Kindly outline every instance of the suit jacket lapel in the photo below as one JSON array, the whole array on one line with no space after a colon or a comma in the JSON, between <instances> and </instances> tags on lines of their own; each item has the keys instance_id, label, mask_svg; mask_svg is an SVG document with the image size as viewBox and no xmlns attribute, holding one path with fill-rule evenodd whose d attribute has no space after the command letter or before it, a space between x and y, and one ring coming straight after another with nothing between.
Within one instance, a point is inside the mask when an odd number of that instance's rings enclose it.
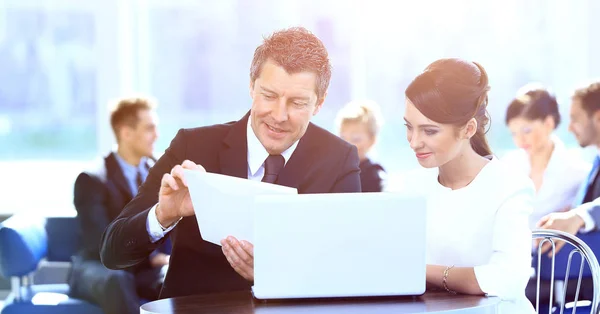
<instances>
[{"instance_id":1,"label":"suit jacket lapel","mask_svg":"<svg viewBox=\"0 0 600 314\"><path fill-rule=\"evenodd\" d=\"M126 195L131 199L133 198L132 192L123 174L123 172L118 163L114 154L115 153L110 153L106 158L106 163L107 173L108 179L112 180L120 191Z\"/></svg>"},{"instance_id":2,"label":"suit jacket lapel","mask_svg":"<svg viewBox=\"0 0 600 314\"><path fill-rule=\"evenodd\" d=\"M219 161L222 174L242 178L247 178L248 174L247 147L247 126L249 115L249 111L243 118L233 124L229 132L223 140L224 145L219 154Z\"/></svg>"},{"instance_id":3,"label":"suit jacket lapel","mask_svg":"<svg viewBox=\"0 0 600 314\"><path fill-rule=\"evenodd\" d=\"M587 180L583 181L577 193L573 203L572 207L576 207L582 204L586 196L591 183L593 182L597 174L598 170L600 167L600 157L597 156L594 160L592 168L588 176Z\"/></svg>"},{"instance_id":4,"label":"suit jacket lapel","mask_svg":"<svg viewBox=\"0 0 600 314\"><path fill-rule=\"evenodd\" d=\"M312 154L314 152L313 148L318 139L313 138L313 125L310 123L304 136L300 140L294 152L285 166L281 171L276 184L294 188L298 188L314 161Z\"/></svg>"},{"instance_id":5,"label":"suit jacket lapel","mask_svg":"<svg viewBox=\"0 0 600 314\"><path fill-rule=\"evenodd\" d=\"M591 200L589 201L592 201L599 197L600 197L600 182L595 182L598 180L600 180L600 178L596 178L595 177L596 181L592 181L594 185L593 184L593 189L591 193Z\"/></svg>"}]
</instances>

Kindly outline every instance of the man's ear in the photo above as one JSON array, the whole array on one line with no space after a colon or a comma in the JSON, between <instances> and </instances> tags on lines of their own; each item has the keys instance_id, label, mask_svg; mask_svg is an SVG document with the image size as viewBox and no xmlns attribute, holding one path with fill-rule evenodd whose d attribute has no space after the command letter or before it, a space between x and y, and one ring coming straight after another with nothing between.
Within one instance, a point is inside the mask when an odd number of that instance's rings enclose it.
<instances>
[{"instance_id":1,"label":"man's ear","mask_svg":"<svg viewBox=\"0 0 600 314\"><path fill-rule=\"evenodd\" d=\"M593 123L598 126L600 126L600 110L598 110L594 112L592 116Z\"/></svg>"},{"instance_id":2,"label":"man's ear","mask_svg":"<svg viewBox=\"0 0 600 314\"><path fill-rule=\"evenodd\" d=\"M249 88L250 97L253 99L254 95L253 93L254 85L254 81L250 81Z\"/></svg>"},{"instance_id":3,"label":"man's ear","mask_svg":"<svg viewBox=\"0 0 600 314\"><path fill-rule=\"evenodd\" d=\"M120 127L118 131L119 132L120 140L123 141L128 141L131 137L133 132L133 128L127 125L124 125Z\"/></svg>"},{"instance_id":4,"label":"man's ear","mask_svg":"<svg viewBox=\"0 0 600 314\"><path fill-rule=\"evenodd\" d=\"M317 103L313 112L313 116L317 114L321 109L326 98L327 94L327 92L326 91L322 98L318 99L317 102Z\"/></svg>"}]
</instances>

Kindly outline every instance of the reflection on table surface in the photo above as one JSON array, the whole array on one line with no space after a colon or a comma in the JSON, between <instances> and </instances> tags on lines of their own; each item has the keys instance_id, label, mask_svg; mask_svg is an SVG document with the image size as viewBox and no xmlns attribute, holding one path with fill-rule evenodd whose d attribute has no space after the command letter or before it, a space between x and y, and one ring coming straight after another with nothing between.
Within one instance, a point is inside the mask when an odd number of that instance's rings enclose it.
<instances>
[{"instance_id":1,"label":"reflection on table surface","mask_svg":"<svg viewBox=\"0 0 600 314\"><path fill-rule=\"evenodd\" d=\"M160 300L148 303L141 307L141 313L174 313L178 314L187 313L201 314L206 313L253 313L268 314L341 313L424 313L453 311L453 313L495 313L499 299L478 296L452 295L445 292L428 292L421 296L360 298L311 299L281 300L256 300L249 291L172 298Z\"/></svg>"}]
</instances>

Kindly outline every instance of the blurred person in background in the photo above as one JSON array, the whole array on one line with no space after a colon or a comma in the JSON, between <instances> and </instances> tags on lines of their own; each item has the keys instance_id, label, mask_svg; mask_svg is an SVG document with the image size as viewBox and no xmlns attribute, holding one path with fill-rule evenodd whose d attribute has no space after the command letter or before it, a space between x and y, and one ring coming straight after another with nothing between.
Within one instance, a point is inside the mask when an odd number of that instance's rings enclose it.
<instances>
[{"instance_id":1,"label":"blurred person in background","mask_svg":"<svg viewBox=\"0 0 600 314\"><path fill-rule=\"evenodd\" d=\"M530 177L536 189L536 194L534 198L534 209L529 221L530 228L534 229L541 218L552 212L564 211L570 209L580 185L587 176L591 166L577 155L568 151L564 144L554 133L561 120L556 98L546 89L540 86L535 86L531 88L521 88L524 94L518 95L509 105L506 112L505 121L512 135L514 142L518 149L508 153L500 159L513 169Z\"/></svg>"},{"instance_id":2,"label":"blurred person in background","mask_svg":"<svg viewBox=\"0 0 600 314\"><path fill-rule=\"evenodd\" d=\"M584 232L598 231L600 224L600 155L596 155L591 170L583 181L569 211L548 214L538 222L537 227L545 229L554 229L573 234ZM575 136L581 147L593 146L597 149L600 148L600 81L597 81L576 90L571 98L570 119L569 129ZM559 241L556 245L556 251L560 250L565 242ZM547 251L552 247L547 243L542 249L542 253ZM565 180L568 178L560 178Z\"/></svg>"},{"instance_id":3,"label":"blurred person in background","mask_svg":"<svg viewBox=\"0 0 600 314\"><path fill-rule=\"evenodd\" d=\"M381 192L382 188L382 177L385 170L381 165L372 162L367 155L377 140L377 136L382 123L382 119L379 114L379 107L374 101L355 101L349 103L339 111L336 119L339 132L341 138L357 147L360 163L360 175L362 192Z\"/></svg>"},{"instance_id":4,"label":"blurred person in background","mask_svg":"<svg viewBox=\"0 0 600 314\"><path fill-rule=\"evenodd\" d=\"M84 171L77 177L74 188L74 203L82 232L83 246L77 255L73 257L73 269L69 281L72 296L90 301L98 305L108 314L128 314L139 313L140 298L150 301L158 298L164 276L163 267L169 264L170 243L168 241L160 248L156 250L144 261L138 265L124 270L111 270L104 267L101 262L99 253L102 234L111 221L116 218L137 193L139 187L145 179L155 161L152 156L155 142L157 138L157 119L154 109L155 105L153 101L147 98L133 97L118 100L110 116L110 122L117 141L117 149L93 165L91 169Z\"/></svg>"}]
</instances>

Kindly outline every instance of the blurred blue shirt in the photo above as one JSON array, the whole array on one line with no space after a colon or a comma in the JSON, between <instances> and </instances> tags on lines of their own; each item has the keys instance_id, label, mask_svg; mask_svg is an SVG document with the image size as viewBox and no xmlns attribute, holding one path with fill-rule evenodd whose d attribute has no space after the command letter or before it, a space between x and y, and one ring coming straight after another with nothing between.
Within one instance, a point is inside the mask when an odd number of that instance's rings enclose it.
<instances>
[{"instance_id":1,"label":"blurred blue shirt","mask_svg":"<svg viewBox=\"0 0 600 314\"><path fill-rule=\"evenodd\" d=\"M120 167L129 186L133 196L137 194L138 190L138 186L136 180L138 172L140 172L142 178L142 182L144 182L148 174L149 170L147 166L147 157L142 157L138 166L134 166L126 162L119 154L115 152L115 156Z\"/></svg>"}]
</instances>

